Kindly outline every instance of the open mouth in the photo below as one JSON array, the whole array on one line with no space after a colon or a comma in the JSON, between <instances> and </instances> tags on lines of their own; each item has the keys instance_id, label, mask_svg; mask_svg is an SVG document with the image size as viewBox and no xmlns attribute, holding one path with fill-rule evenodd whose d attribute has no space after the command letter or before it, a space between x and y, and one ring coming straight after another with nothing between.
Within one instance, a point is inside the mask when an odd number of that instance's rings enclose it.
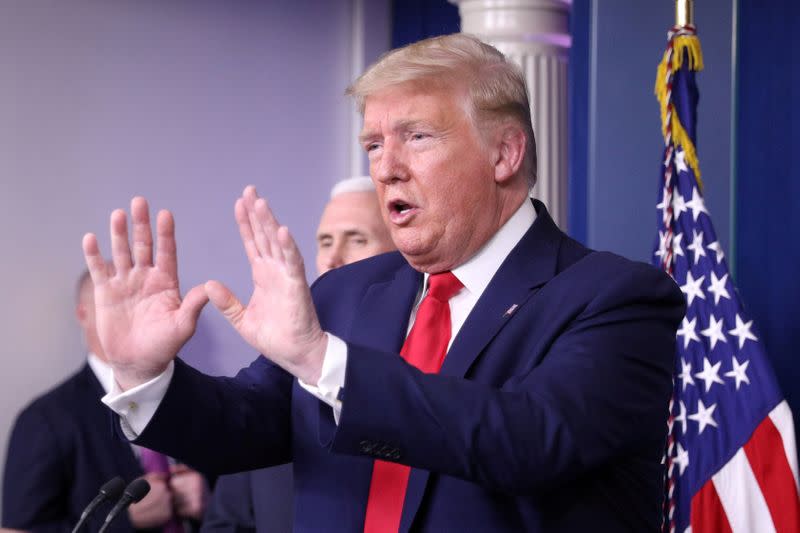
<instances>
[{"instance_id":1,"label":"open mouth","mask_svg":"<svg viewBox=\"0 0 800 533\"><path fill-rule=\"evenodd\" d=\"M392 200L388 203L389 211L389 217L392 222L396 224L401 225L409 221L414 214L418 210L417 206L400 199Z\"/></svg>"},{"instance_id":2,"label":"open mouth","mask_svg":"<svg viewBox=\"0 0 800 533\"><path fill-rule=\"evenodd\" d=\"M402 201L395 201L391 203L391 211L394 213L403 214L408 212L412 209L411 205Z\"/></svg>"}]
</instances>

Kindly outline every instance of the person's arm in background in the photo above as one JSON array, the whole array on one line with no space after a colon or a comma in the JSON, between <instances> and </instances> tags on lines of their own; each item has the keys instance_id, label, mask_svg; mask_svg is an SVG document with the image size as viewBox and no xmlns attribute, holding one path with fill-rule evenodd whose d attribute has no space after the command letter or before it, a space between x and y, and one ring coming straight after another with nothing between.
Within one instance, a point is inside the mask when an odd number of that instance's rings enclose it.
<instances>
[{"instance_id":1,"label":"person's arm in background","mask_svg":"<svg viewBox=\"0 0 800 533\"><path fill-rule=\"evenodd\" d=\"M175 512L179 518L198 524L202 523L210 498L209 484L202 474L184 464L176 464L171 466L171 474L169 480L169 488L172 495Z\"/></svg>"}]
</instances>

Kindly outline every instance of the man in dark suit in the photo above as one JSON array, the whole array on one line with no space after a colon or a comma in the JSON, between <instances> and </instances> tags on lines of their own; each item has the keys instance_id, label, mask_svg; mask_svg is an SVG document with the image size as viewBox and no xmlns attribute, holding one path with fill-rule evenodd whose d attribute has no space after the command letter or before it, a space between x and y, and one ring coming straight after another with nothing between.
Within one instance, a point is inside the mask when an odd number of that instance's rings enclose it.
<instances>
[{"instance_id":1,"label":"man in dark suit","mask_svg":"<svg viewBox=\"0 0 800 533\"><path fill-rule=\"evenodd\" d=\"M381 218L379 205L374 185L369 177L352 177L339 182L331 189L330 200L323 211L317 231L316 269L319 275L344 265L395 249L388 231ZM281 465L276 467L245 472L219 477L201 530L208 533L239 532L277 533L291 530L292 518L292 481L290 465Z\"/></svg>"},{"instance_id":2,"label":"man in dark suit","mask_svg":"<svg viewBox=\"0 0 800 533\"><path fill-rule=\"evenodd\" d=\"M89 351L87 362L80 370L55 388L36 399L20 413L12 431L5 468L3 491L3 526L30 531L70 531L77 522L84 507L94 498L102 484L117 475L128 481L144 476L151 485L150 493L113 524L112 529L119 532L160 528L173 516L173 507L181 518L199 523L207 497L207 484L200 474L181 465L174 466L172 475L168 477L162 473L145 473L137 456L138 451L125 441L115 437L110 430L107 408L99 400L110 388L111 372L97 335L95 322L94 289L88 271L78 281L76 315ZM97 532L113 502L109 502L97 511L86 527Z\"/></svg>"},{"instance_id":3,"label":"man in dark suit","mask_svg":"<svg viewBox=\"0 0 800 533\"><path fill-rule=\"evenodd\" d=\"M660 526L663 452L676 330L685 310L681 294L668 276L648 266L584 248L557 229L541 203L527 199L537 171L528 100L522 75L500 52L474 38L459 34L422 41L386 55L350 88L365 117L360 140L367 152L383 215L398 251L333 270L307 288L301 256L286 227L281 227L251 186L236 203L236 217L252 271L254 291L246 307L218 281L195 287L181 299L177 282L173 220L168 212L159 213L156 263L145 199L132 200L133 252L129 246L125 212L111 213L111 239L116 273L103 267L95 235L84 236L83 249L96 286L100 337L113 363L118 390L107 402L120 416L120 428L129 438L213 470L226 471L294 461L296 531L656 531ZM264 355L233 379L207 378L175 358L209 298L247 342Z\"/></svg>"}]
</instances>

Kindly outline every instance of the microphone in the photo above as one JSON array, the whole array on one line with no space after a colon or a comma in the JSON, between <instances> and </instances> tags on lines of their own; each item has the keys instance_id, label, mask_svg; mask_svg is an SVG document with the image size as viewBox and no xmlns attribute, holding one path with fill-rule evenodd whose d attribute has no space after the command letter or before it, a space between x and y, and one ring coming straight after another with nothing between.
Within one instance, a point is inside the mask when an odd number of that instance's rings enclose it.
<instances>
[{"instance_id":1,"label":"microphone","mask_svg":"<svg viewBox=\"0 0 800 533\"><path fill-rule=\"evenodd\" d=\"M78 522L73 529L71 533L76 533L100 504L106 500L116 500L122 493L125 486L125 482L121 477L117 476L107 482L99 488L99 493L87 506L82 513Z\"/></svg>"},{"instance_id":2,"label":"microphone","mask_svg":"<svg viewBox=\"0 0 800 533\"><path fill-rule=\"evenodd\" d=\"M113 520L124 510L133 503L139 502L150 490L150 485L144 478L138 478L133 481L125 488L122 496L108 514L105 519L104 523L98 533L104 533Z\"/></svg>"}]
</instances>

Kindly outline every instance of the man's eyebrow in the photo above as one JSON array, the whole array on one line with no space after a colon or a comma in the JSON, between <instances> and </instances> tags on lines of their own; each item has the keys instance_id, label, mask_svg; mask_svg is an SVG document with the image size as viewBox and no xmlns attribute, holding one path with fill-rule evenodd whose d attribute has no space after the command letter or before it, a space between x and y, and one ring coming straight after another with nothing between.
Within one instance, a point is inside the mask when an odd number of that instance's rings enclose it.
<instances>
[{"instance_id":1,"label":"man's eyebrow","mask_svg":"<svg viewBox=\"0 0 800 533\"><path fill-rule=\"evenodd\" d=\"M426 121L418 119L410 119L406 120L399 120L391 125L391 131L404 131L413 130L422 127L428 128L429 126ZM370 140L381 137L381 134L373 130L363 130L358 137L358 141L362 144Z\"/></svg>"}]
</instances>

